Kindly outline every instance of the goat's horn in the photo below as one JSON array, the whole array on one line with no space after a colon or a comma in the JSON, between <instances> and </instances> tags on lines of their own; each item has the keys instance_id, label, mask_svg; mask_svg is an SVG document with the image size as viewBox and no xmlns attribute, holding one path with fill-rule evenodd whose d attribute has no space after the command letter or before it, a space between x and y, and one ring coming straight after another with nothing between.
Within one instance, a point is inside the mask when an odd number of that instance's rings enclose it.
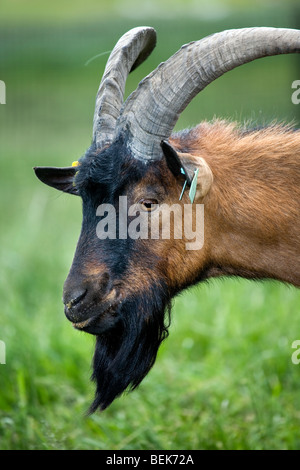
<instances>
[{"instance_id":1,"label":"goat's horn","mask_svg":"<svg viewBox=\"0 0 300 470\"><path fill-rule=\"evenodd\" d=\"M96 143L97 147L101 148L112 141L115 129L115 125L121 109L127 76L133 70L147 58L154 48L156 44L156 33L154 29L149 27L138 27L129 31L120 38L110 55L103 75L96 98L95 110L93 124L93 139Z\"/></svg>"},{"instance_id":2,"label":"goat's horn","mask_svg":"<svg viewBox=\"0 0 300 470\"><path fill-rule=\"evenodd\" d=\"M174 55L164 63L160 64L153 72L144 79L126 101L117 124L118 132L129 131L129 144L133 155L140 160L160 159L162 155L160 144L162 140L168 139L181 113L195 96L209 84L224 73L238 66L259 58L273 55L300 52L300 30L262 27L223 31L207 37L199 41L185 45Z\"/></svg>"}]
</instances>

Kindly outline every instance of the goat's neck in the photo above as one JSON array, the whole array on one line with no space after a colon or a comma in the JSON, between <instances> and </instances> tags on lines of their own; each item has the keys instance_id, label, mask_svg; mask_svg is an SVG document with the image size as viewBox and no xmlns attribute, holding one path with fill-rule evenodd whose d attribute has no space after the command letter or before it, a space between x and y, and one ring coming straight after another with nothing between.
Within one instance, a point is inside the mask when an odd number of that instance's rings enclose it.
<instances>
[{"instance_id":1,"label":"goat's neck","mask_svg":"<svg viewBox=\"0 0 300 470\"><path fill-rule=\"evenodd\" d=\"M219 139L216 146L212 137L204 149L204 155L213 172L214 180L211 190L204 201L205 213L205 229L206 277L225 275L234 275L249 278L270 278L291 283L300 287L300 224L299 220L300 198L300 133L285 130L281 128L274 128L238 136L233 134L227 135L225 140Z\"/></svg>"}]
</instances>

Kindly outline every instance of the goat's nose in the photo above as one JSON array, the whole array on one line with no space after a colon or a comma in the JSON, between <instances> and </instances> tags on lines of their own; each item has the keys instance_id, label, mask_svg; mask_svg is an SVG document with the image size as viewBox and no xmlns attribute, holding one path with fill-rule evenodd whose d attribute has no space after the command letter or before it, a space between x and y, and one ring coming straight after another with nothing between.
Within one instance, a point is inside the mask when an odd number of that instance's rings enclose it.
<instances>
[{"instance_id":1,"label":"goat's nose","mask_svg":"<svg viewBox=\"0 0 300 470\"><path fill-rule=\"evenodd\" d=\"M88 279L77 276L69 275L65 282L63 292L63 301L65 305L64 311L67 318L73 323L81 323L93 316L96 306L101 303L107 294L111 289L111 283L109 273L104 273L98 280Z\"/></svg>"},{"instance_id":2,"label":"goat's nose","mask_svg":"<svg viewBox=\"0 0 300 470\"><path fill-rule=\"evenodd\" d=\"M82 300L83 300L87 293L87 289L83 288L77 288L70 292L66 295L64 293L64 297L63 299L65 306L69 309L73 308L79 304L80 304Z\"/></svg>"},{"instance_id":3,"label":"goat's nose","mask_svg":"<svg viewBox=\"0 0 300 470\"><path fill-rule=\"evenodd\" d=\"M86 296L88 291L85 287L71 287L65 285L63 296L63 301L65 305L65 314L68 319L73 322L77 322L82 320L82 305Z\"/></svg>"}]
</instances>

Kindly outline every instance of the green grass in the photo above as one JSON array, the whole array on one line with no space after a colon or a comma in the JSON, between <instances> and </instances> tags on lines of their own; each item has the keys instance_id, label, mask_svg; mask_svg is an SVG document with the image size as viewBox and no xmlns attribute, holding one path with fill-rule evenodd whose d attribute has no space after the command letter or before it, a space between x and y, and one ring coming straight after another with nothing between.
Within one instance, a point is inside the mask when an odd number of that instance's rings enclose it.
<instances>
[{"instance_id":1,"label":"green grass","mask_svg":"<svg viewBox=\"0 0 300 470\"><path fill-rule=\"evenodd\" d=\"M81 224L80 200L42 186L33 176L33 165L68 165L82 154L90 143L94 99L105 62L105 56L84 65L88 59L111 48L120 35L131 27L151 21L148 17L137 20L111 19L103 23L81 22L77 19L76 23L44 25L2 26L0 33L0 77L7 85L7 105L0 105L0 170L1 186L0 211L1 217L0 246L0 339L6 342L6 365L0 365L0 449L300 449L300 367L291 363L292 342L299 337L300 294L296 289L270 282L258 283L230 279L210 282L183 294L175 301L169 338L163 343L155 366L137 390L118 399L104 413L86 417L85 413L93 397L93 385L89 382L94 338L74 330L64 316L61 299L62 286L72 259ZM275 118L299 121L299 108L291 104L291 82L298 78L295 57L275 57L249 64L224 76L198 96L180 118L177 129L215 116L264 122ZM152 20L151 24L158 30L158 45L152 57L129 78L125 94L130 93L142 77L177 50L184 43L225 28L258 25L293 26L288 9L274 9L266 12L236 15L213 21Z\"/></svg>"}]
</instances>

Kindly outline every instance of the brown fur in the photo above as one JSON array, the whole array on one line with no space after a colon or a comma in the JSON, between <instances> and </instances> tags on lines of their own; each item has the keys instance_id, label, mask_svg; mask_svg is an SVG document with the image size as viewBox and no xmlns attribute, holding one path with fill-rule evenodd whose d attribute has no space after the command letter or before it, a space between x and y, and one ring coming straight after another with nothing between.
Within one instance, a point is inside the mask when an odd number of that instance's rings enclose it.
<instances>
[{"instance_id":1,"label":"brown fur","mask_svg":"<svg viewBox=\"0 0 300 470\"><path fill-rule=\"evenodd\" d=\"M198 252L182 252L174 263L182 265L187 262L194 268L198 260L198 272L206 269L206 277L217 276L225 274L254 278L273 278L300 286L300 223L299 219L300 203L300 133L287 126L276 125L260 130L243 132L236 124L219 121L213 123L202 123L188 134L174 137L170 141L177 149L205 159L212 171L214 179L211 189L201 202L205 204L205 249ZM188 203L186 194L182 202Z\"/></svg>"}]
</instances>

